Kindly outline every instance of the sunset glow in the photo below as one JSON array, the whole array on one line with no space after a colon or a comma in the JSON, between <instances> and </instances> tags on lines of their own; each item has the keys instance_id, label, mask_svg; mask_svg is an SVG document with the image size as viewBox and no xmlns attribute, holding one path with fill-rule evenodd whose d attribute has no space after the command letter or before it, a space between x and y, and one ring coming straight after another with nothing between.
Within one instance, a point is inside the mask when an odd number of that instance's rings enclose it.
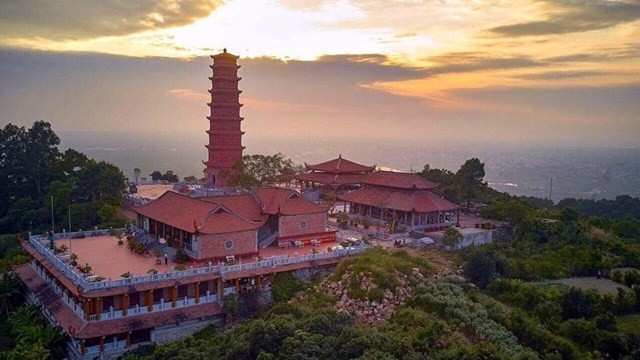
<instances>
[{"instance_id":1,"label":"sunset glow","mask_svg":"<svg viewBox=\"0 0 640 360\"><path fill-rule=\"evenodd\" d=\"M226 47L241 57L241 65L251 60L268 67L307 68L308 79L289 71L291 77L309 85L302 91L286 94L246 90L251 99L246 109L252 115L251 103L258 107L267 104L287 104L286 109L305 109L318 113L340 113L347 123L372 116L366 112L354 113L351 104L334 103L331 112L307 98L321 88L344 94L341 99L360 97L351 91L379 92L391 96L383 106L407 113L402 118L416 118L420 108L431 115L430 124L437 129L439 119L453 116L463 122L459 112L475 111L493 116L551 111L559 125L578 116L567 109L540 107L546 100L541 99L535 105L527 102L521 93L543 91L545 96L603 89L602 96L593 94L606 103L612 89L619 93L615 99L633 99L640 83L640 4L633 0L621 1L571 2L551 0L399 1L342 1L243 0L218 2L206 1L160 1L148 6L116 8L106 2L92 5L69 0L52 9L42 2L37 11L18 1L0 4L0 37L3 51L74 55L101 54L138 58L161 58L179 62L203 58ZM615 121L626 125L619 140L630 145L639 139L628 134L640 133L637 118L614 112L605 116L585 109L584 116L590 124ZM194 106L193 98L172 90L181 89L207 96L203 89L168 85L163 93L186 106ZM66 8L74 10L59 19L54 13ZM349 82L343 84L341 71L350 71ZM400 105L403 97L412 102L412 106ZM199 77L206 78L208 70L204 69ZM506 90L508 97L495 95ZM288 80L278 88L289 87Z\"/></svg>"}]
</instances>

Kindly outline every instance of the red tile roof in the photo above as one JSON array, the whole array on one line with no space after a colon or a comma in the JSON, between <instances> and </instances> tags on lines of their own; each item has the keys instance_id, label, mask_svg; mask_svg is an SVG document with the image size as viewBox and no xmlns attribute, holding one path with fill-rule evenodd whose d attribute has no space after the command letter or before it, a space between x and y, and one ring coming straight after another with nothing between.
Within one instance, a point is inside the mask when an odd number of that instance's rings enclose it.
<instances>
[{"instance_id":1,"label":"red tile roof","mask_svg":"<svg viewBox=\"0 0 640 360\"><path fill-rule=\"evenodd\" d=\"M271 214L295 215L317 213L324 212L329 209L319 205L305 198L297 192L290 189L274 187L265 187L252 190L260 204L262 213Z\"/></svg>"},{"instance_id":2,"label":"red tile roof","mask_svg":"<svg viewBox=\"0 0 640 360\"><path fill-rule=\"evenodd\" d=\"M182 230L193 233L197 227L198 232L205 234L223 233L252 230L257 229L265 223L268 215L282 214L287 215L307 214L325 212L327 208L316 204L304 198L297 192L290 189L273 187L257 188L250 194L224 196L201 198L194 198L171 191L168 191L157 199L138 207L132 208L135 212Z\"/></svg>"},{"instance_id":3,"label":"red tile roof","mask_svg":"<svg viewBox=\"0 0 640 360\"><path fill-rule=\"evenodd\" d=\"M365 187L343 195L338 196L339 199L350 202L378 207L384 207L388 209L392 209L410 212L413 211L422 213L427 212L456 210L459 206L446 200L431 192L426 190L410 191L385 188L370 186Z\"/></svg>"},{"instance_id":4,"label":"red tile roof","mask_svg":"<svg viewBox=\"0 0 640 360\"><path fill-rule=\"evenodd\" d=\"M368 166L362 165L346 159L342 159L341 154L338 158L321 163L312 165L306 164L307 169L313 171L317 171L333 173L364 173L373 171L376 168L373 166Z\"/></svg>"},{"instance_id":5,"label":"red tile roof","mask_svg":"<svg viewBox=\"0 0 640 360\"><path fill-rule=\"evenodd\" d=\"M263 225L266 218L252 220L251 212L244 213L236 213L230 208L225 206L224 201L218 202L205 201L201 199L194 198L171 191L167 191L159 198L144 205L132 208L135 212L174 227L191 233L195 232L197 227L198 232L206 234L254 230ZM236 210L243 210L239 206Z\"/></svg>"},{"instance_id":6,"label":"red tile roof","mask_svg":"<svg viewBox=\"0 0 640 360\"><path fill-rule=\"evenodd\" d=\"M345 174L339 174L320 172L310 172L310 173L292 176L294 177L292 178L303 181L309 181L329 185L348 185L352 184L355 185L360 184L362 177L366 174L355 174L351 173Z\"/></svg>"},{"instance_id":7,"label":"red tile roof","mask_svg":"<svg viewBox=\"0 0 640 360\"><path fill-rule=\"evenodd\" d=\"M39 300L46 309L51 312L56 320L63 329L65 331L73 330L77 331L83 328L86 323L86 321L73 311L37 273L28 265L23 265L18 267L14 268L14 272L24 283L27 287Z\"/></svg>"},{"instance_id":8,"label":"red tile roof","mask_svg":"<svg viewBox=\"0 0 640 360\"><path fill-rule=\"evenodd\" d=\"M424 190L436 188L439 184L434 183L415 173L394 172L388 171L378 171L366 175L361 180L363 184L368 184L389 187L404 189L413 189Z\"/></svg>"}]
</instances>

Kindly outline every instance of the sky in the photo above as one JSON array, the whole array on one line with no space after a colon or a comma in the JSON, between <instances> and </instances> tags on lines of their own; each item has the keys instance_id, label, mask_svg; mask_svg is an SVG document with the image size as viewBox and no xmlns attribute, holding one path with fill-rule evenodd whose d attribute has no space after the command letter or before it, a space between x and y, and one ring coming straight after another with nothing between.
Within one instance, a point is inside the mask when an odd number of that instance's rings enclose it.
<instances>
[{"instance_id":1,"label":"sky","mask_svg":"<svg viewBox=\"0 0 640 360\"><path fill-rule=\"evenodd\" d=\"M1 0L0 5L0 124L28 125L41 118L52 123L56 131L124 131L150 137L154 134L201 135L207 127L210 55L225 49L239 56L245 137L277 139L362 139L384 141L420 141L447 146L474 143L604 147L640 147L640 0L466 0L390 0L386 1L264 0L208 1L190 0L129 1L39 0Z\"/></svg>"}]
</instances>

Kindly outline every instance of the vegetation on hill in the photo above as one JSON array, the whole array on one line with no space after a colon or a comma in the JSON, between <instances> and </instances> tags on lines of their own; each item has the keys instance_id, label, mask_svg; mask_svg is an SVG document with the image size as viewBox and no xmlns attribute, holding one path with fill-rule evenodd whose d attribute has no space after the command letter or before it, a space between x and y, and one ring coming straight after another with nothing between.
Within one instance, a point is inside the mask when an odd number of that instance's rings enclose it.
<instances>
[{"instance_id":1,"label":"vegetation on hill","mask_svg":"<svg viewBox=\"0 0 640 360\"><path fill-rule=\"evenodd\" d=\"M10 271L13 266L25 263L29 260L20 245L17 233L44 232L51 229L51 215L53 211L56 232L68 227L70 217L72 230L87 229L94 226L107 227L124 225L115 215L121 200L121 192L125 185L125 179L121 171L112 164L96 161L73 149L62 152L58 148L60 141L48 122L37 121L29 129L10 124L0 129L0 215L0 237L0 359L60 359L66 357L61 329L52 327L42 316L37 307L25 305L21 281Z\"/></svg>"},{"instance_id":2,"label":"vegetation on hill","mask_svg":"<svg viewBox=\"0 0 640 360\"><path fill-rule=\"evenodd\" d=\"M0 130L0 210L0 234L50 230L52 207L54 215L56 232L69 227L69 216L71 220L71 230L85 229L98 225L105 227L123 225L115 218L115 207L121 202L121 193L125 185L124 175L116 166L102 161L96 161L73 149L61 152L58 148L60 141L48 122L37 121L28 129L9 124Z\"/></svg>"}]
</instances>

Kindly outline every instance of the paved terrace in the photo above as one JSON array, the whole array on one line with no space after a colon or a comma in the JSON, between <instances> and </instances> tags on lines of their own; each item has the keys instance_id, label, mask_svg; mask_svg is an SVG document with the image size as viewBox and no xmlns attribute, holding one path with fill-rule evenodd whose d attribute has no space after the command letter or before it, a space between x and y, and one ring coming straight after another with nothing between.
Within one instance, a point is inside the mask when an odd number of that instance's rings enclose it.
<instances>
[{"instance_id":1,"label":"paved terrace","mask_svg":"<svg viewBox=\"0 0 640 360\"><path fill-rule=\"evenodd\" d=\"M335 242L323 243L315 247L310 245L285 249L270 247L259 251L259 257L241 258L232 264L216 263L210 267L205 263L190 263L182 264L187 270L175 271L174 267L179 264L170 261L166 266L162 257L160 265L156 264L156 257L140 255L129 250L126 245L118 245L115 237L107 235L107 231L96 231L99 235L74 240L56 233L56 247L64 244L70 247L72 252L78 255L78 265L90 264L93 275L102 277L107 280L92 283L92 277L86 278L77 270L71 267L63 256L53 254L48 248L48 241L40 236L31 236L25 247L36 258L47 259L56 273L64 273L73 283L82 287L84 291L103 290L108 288L153 282L163 280L173 280L187 277L204 276L208 274L219 274L231 279L240 274L276 267L290 267L294 264L302 264L320 260L330 260L334 262L341 257L361 252L369 248L367 246L330 252L328 248L339 245ZM120 276L130 271L134 277L125 279ZM159 274L151 275L146 273L151 269L157 270Z\"/></svg>"},{"instance_id":2,"label":"paved terrace","mask_svg":"<svg viewBox=\"0 0 640 360\"><path fill-rule=\"evenodd\" d=\"M93 275L109 279L120 279L122 274L129 272L134 275L145 275L152 269L160 273L166 273L173 272L175 267L180 265L189 268L207 267L206 263L194 263L190 262L179 264L169 260L166 266L162 256L160 264L156 264L156 257L152 255L140 255L128 249L126 245L117 245L117 238L109 235L78 239L63 238L55 240L57 248L64 243L70 247L73 253L78 255L78 265L90 264ZM287 249L283 249L276 247L270 247L259 250L259 256L264 259L275 257L294 257L302 255L311 255L314 250L319 253L328 252L328 248L338 245L335 241L314 246L309 245L298 248L294 247ZM236 263L229 265L252 263L258 261L257 257L247 257L238 259Z\"/></svg>"}]
</instances>

